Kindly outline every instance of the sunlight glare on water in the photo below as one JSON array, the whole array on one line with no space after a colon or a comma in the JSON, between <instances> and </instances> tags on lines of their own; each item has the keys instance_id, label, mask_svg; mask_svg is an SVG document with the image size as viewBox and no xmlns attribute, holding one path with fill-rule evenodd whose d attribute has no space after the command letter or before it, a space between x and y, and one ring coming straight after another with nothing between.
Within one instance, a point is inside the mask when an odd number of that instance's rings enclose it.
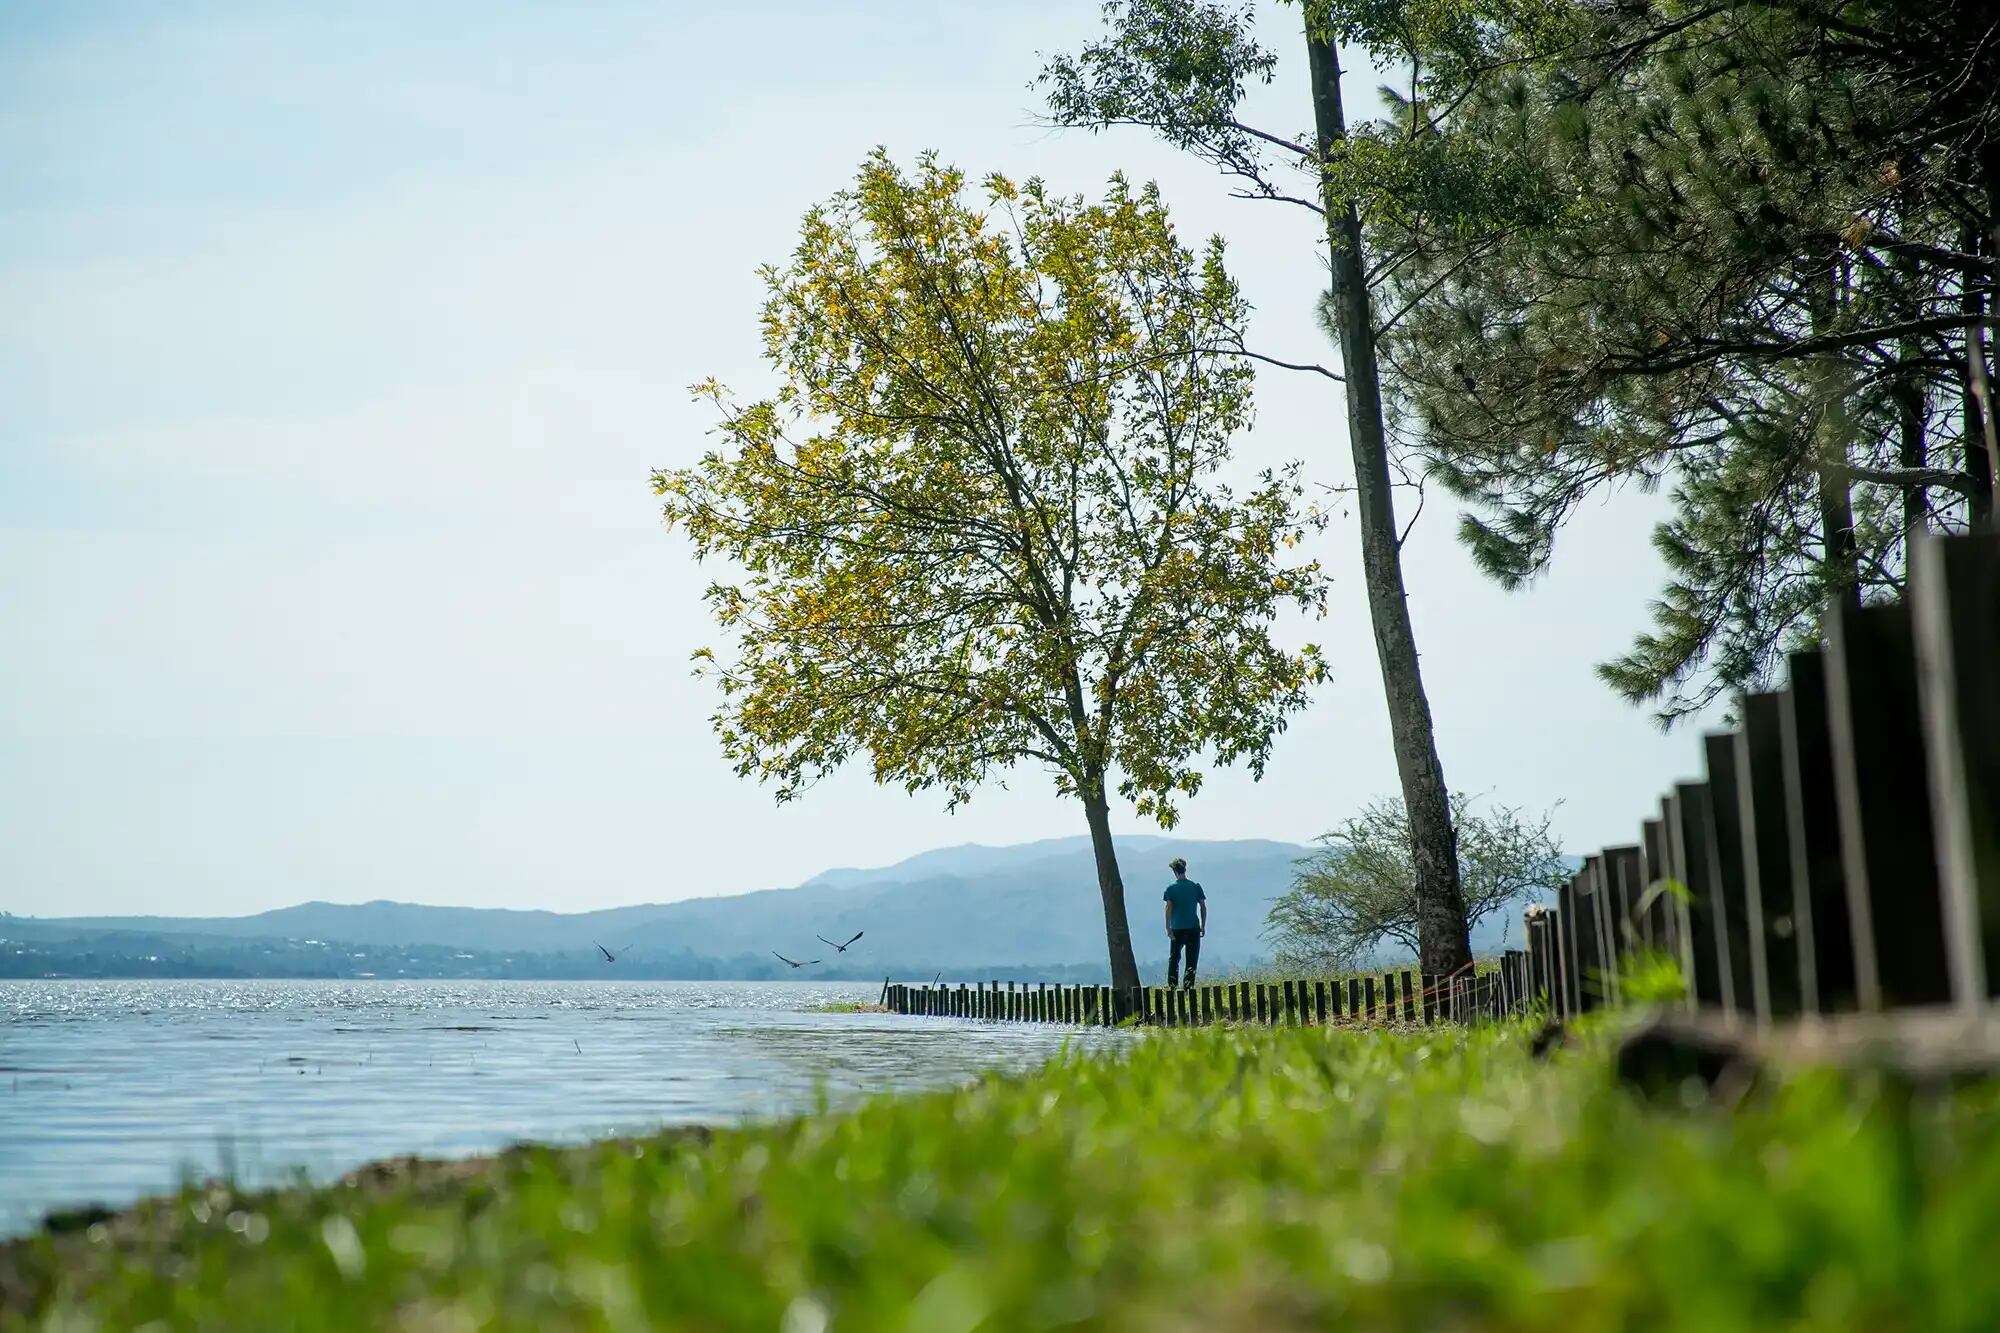
<instances>
[{"instance_id":1,"label":"sunlight glare on water","mask_svg":"<svg viewBox=\"0 0 2000 1333\"><path fill-rule=\"evenodd\" d=\"M810 1011L819 1004L876 999L880 983L368 981L0 981L0 1235L26 1229L51 1207L123 1203L177 1186L186 1176L228 1175L249 1186L286 1181L299 1171L324 1180L369 1160L404 1154L464 1156L527 1140L568 1142L671 1125L786 1116L814 1110L821 1090L834 1108L874 1091L931 1088L965 1082L985 1071L1034 1067L1069 1042L1094 1046L1119 1037L1106 1031Z\"/></svg>"}]
</instances>

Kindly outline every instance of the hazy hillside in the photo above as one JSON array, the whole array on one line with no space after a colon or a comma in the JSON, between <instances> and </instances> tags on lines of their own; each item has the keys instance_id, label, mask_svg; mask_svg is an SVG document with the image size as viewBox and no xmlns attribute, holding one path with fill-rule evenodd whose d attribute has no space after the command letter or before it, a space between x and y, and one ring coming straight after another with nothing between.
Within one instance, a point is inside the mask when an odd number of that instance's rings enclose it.
<instances>
[{"instance_id":1,"label":"hazy hillside","mask_svg":"<svg viewBox=\"0 0 2000 1333\"><path fill-rule=\"evenodd\" d=\"M10 918L0 921L0 936L95 952L101 958L142 958L169 949L183 975L212 958L222 975L255 971L260 957L286 969L319 967L329 944L345 975L364 969L391 976L402 969L378 951L395 951L398 964L462 968L465 975L590 975L598 940L616 949L630 946L625 975L755 976L787 971L769 956L772 949L862 975L1037 967L1104 967L1103 916L1089 842L1078 836L998 848L972 845L928 851L886 868L829 870L798 887L580 913L439 907L384 901L347 905L315 902L238 918ZM1143 835L1118 840L1135 948L1143 964L1165 959L1160 902L1170 856L1184 855L1211 897L1211 928L1204 961L1219 965L1256 961L1269 953L1260 935L1269 901L1284 890L1302 846L1264 841L1199 842ZM1475 933L1475 948L1487 952L1519 937L1511 911ZM859 929L866 936L848 955L835 955L813 937L844 939Z\"/></svg>"}]
</instances>

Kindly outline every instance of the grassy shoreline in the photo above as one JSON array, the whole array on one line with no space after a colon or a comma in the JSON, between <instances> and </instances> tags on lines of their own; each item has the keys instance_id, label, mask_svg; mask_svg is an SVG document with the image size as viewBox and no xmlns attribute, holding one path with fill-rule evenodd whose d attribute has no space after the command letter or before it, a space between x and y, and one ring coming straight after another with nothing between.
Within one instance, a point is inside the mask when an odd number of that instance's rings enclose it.
<instances>
[{"instance_id":1,"label":"grassy shoreline","mask_svg":"<svg viewBox=\"0 0 2000 1333\"><path fill-rule=\"evenodd\" d=\"M1388 1329L1734 1328L1979 1329L2000 1305L2000 1094L1990 1085L1917 1100L1869 1077L1775 1076L1734 1107L1645 1103L1612 1081L1600 1039L1535 1062L1522 1031L1410 1033L1216 1029L1171 1033L953 1092L877 1098L851 1111L756 1127L686 1131L571 1148L525 1148L470 1163L384 1164L330 1186L238 1195L217 1187L147 1204L74 1235L37 1237L0 1248L0 1327L465 1328L1254 1329L1338 1326Z\"/></svg>"}]
</instances>

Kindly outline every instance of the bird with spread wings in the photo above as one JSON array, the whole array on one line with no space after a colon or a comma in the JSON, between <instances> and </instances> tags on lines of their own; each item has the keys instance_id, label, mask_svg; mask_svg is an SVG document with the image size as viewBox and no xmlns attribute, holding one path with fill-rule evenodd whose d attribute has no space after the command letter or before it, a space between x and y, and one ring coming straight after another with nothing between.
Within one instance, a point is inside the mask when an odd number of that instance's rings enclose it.
<instances>
[{"instance_id":1,"label":"bird with spread wings","mask_svg":"<svg viewBox=\"0 0 2000 1333\"><path fill-rule=\"evenodd\" d=\"M863 937L864 931L857 931L846 943L838 943L820 935L816 935L817 939L833 948L838 952L843 953L852 945Z\"/></svg>"}]
</instances>

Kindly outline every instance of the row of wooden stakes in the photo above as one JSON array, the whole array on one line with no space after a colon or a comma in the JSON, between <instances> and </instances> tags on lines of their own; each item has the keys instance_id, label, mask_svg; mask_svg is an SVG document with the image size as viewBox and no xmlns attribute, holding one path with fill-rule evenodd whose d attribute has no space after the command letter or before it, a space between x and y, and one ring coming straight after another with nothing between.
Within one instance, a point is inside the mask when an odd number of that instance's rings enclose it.
<instances>
[{"instance_id":1,"label":"row of wooden stakes","mask_svg":"<svg viewBox=\"0 0 2000 1333\"><path fill-rule=\"evenodd\" d=\"M1619 1003L1636 958L1668 960L1686 981L1688 1008L1759 1029L1784 1020L1952 1007L1970 1014L1990 1011L2000 996L2000 533L1925 538L1913 549L1907 597L1899 604L1830 606L1823 647L1790 654L1786 688L1737 698L1734 728L1702 737L1703 775L1671 786L1633 844L1604 847L1561 890L1552 910L1530 909L1526 919L1530 985L1558 1015Z\"/></svg>"},{"instance_id":2,"label":"row of wooden stakes","mask_svg":"<svg viewBox=\"0 0 2000 1333\"><path fill-rule=\"evenodd\" d=\"M1321 978L1231 982L1172 988L1148 986L1122 990L1090 984L987 982L910 985L885 981L882 1004L893 1013L974 1020L1057 1023L1075 1026L1115 1026L1127 1023L1163 1026L1195 1026L1219 1023L1276 1025L1462 1022L1522 1010L1528 1002L1526 954L1513 950L1495 971L1444 978L1404 971L1342 979Z\"/></svg>"}]
</instances>

